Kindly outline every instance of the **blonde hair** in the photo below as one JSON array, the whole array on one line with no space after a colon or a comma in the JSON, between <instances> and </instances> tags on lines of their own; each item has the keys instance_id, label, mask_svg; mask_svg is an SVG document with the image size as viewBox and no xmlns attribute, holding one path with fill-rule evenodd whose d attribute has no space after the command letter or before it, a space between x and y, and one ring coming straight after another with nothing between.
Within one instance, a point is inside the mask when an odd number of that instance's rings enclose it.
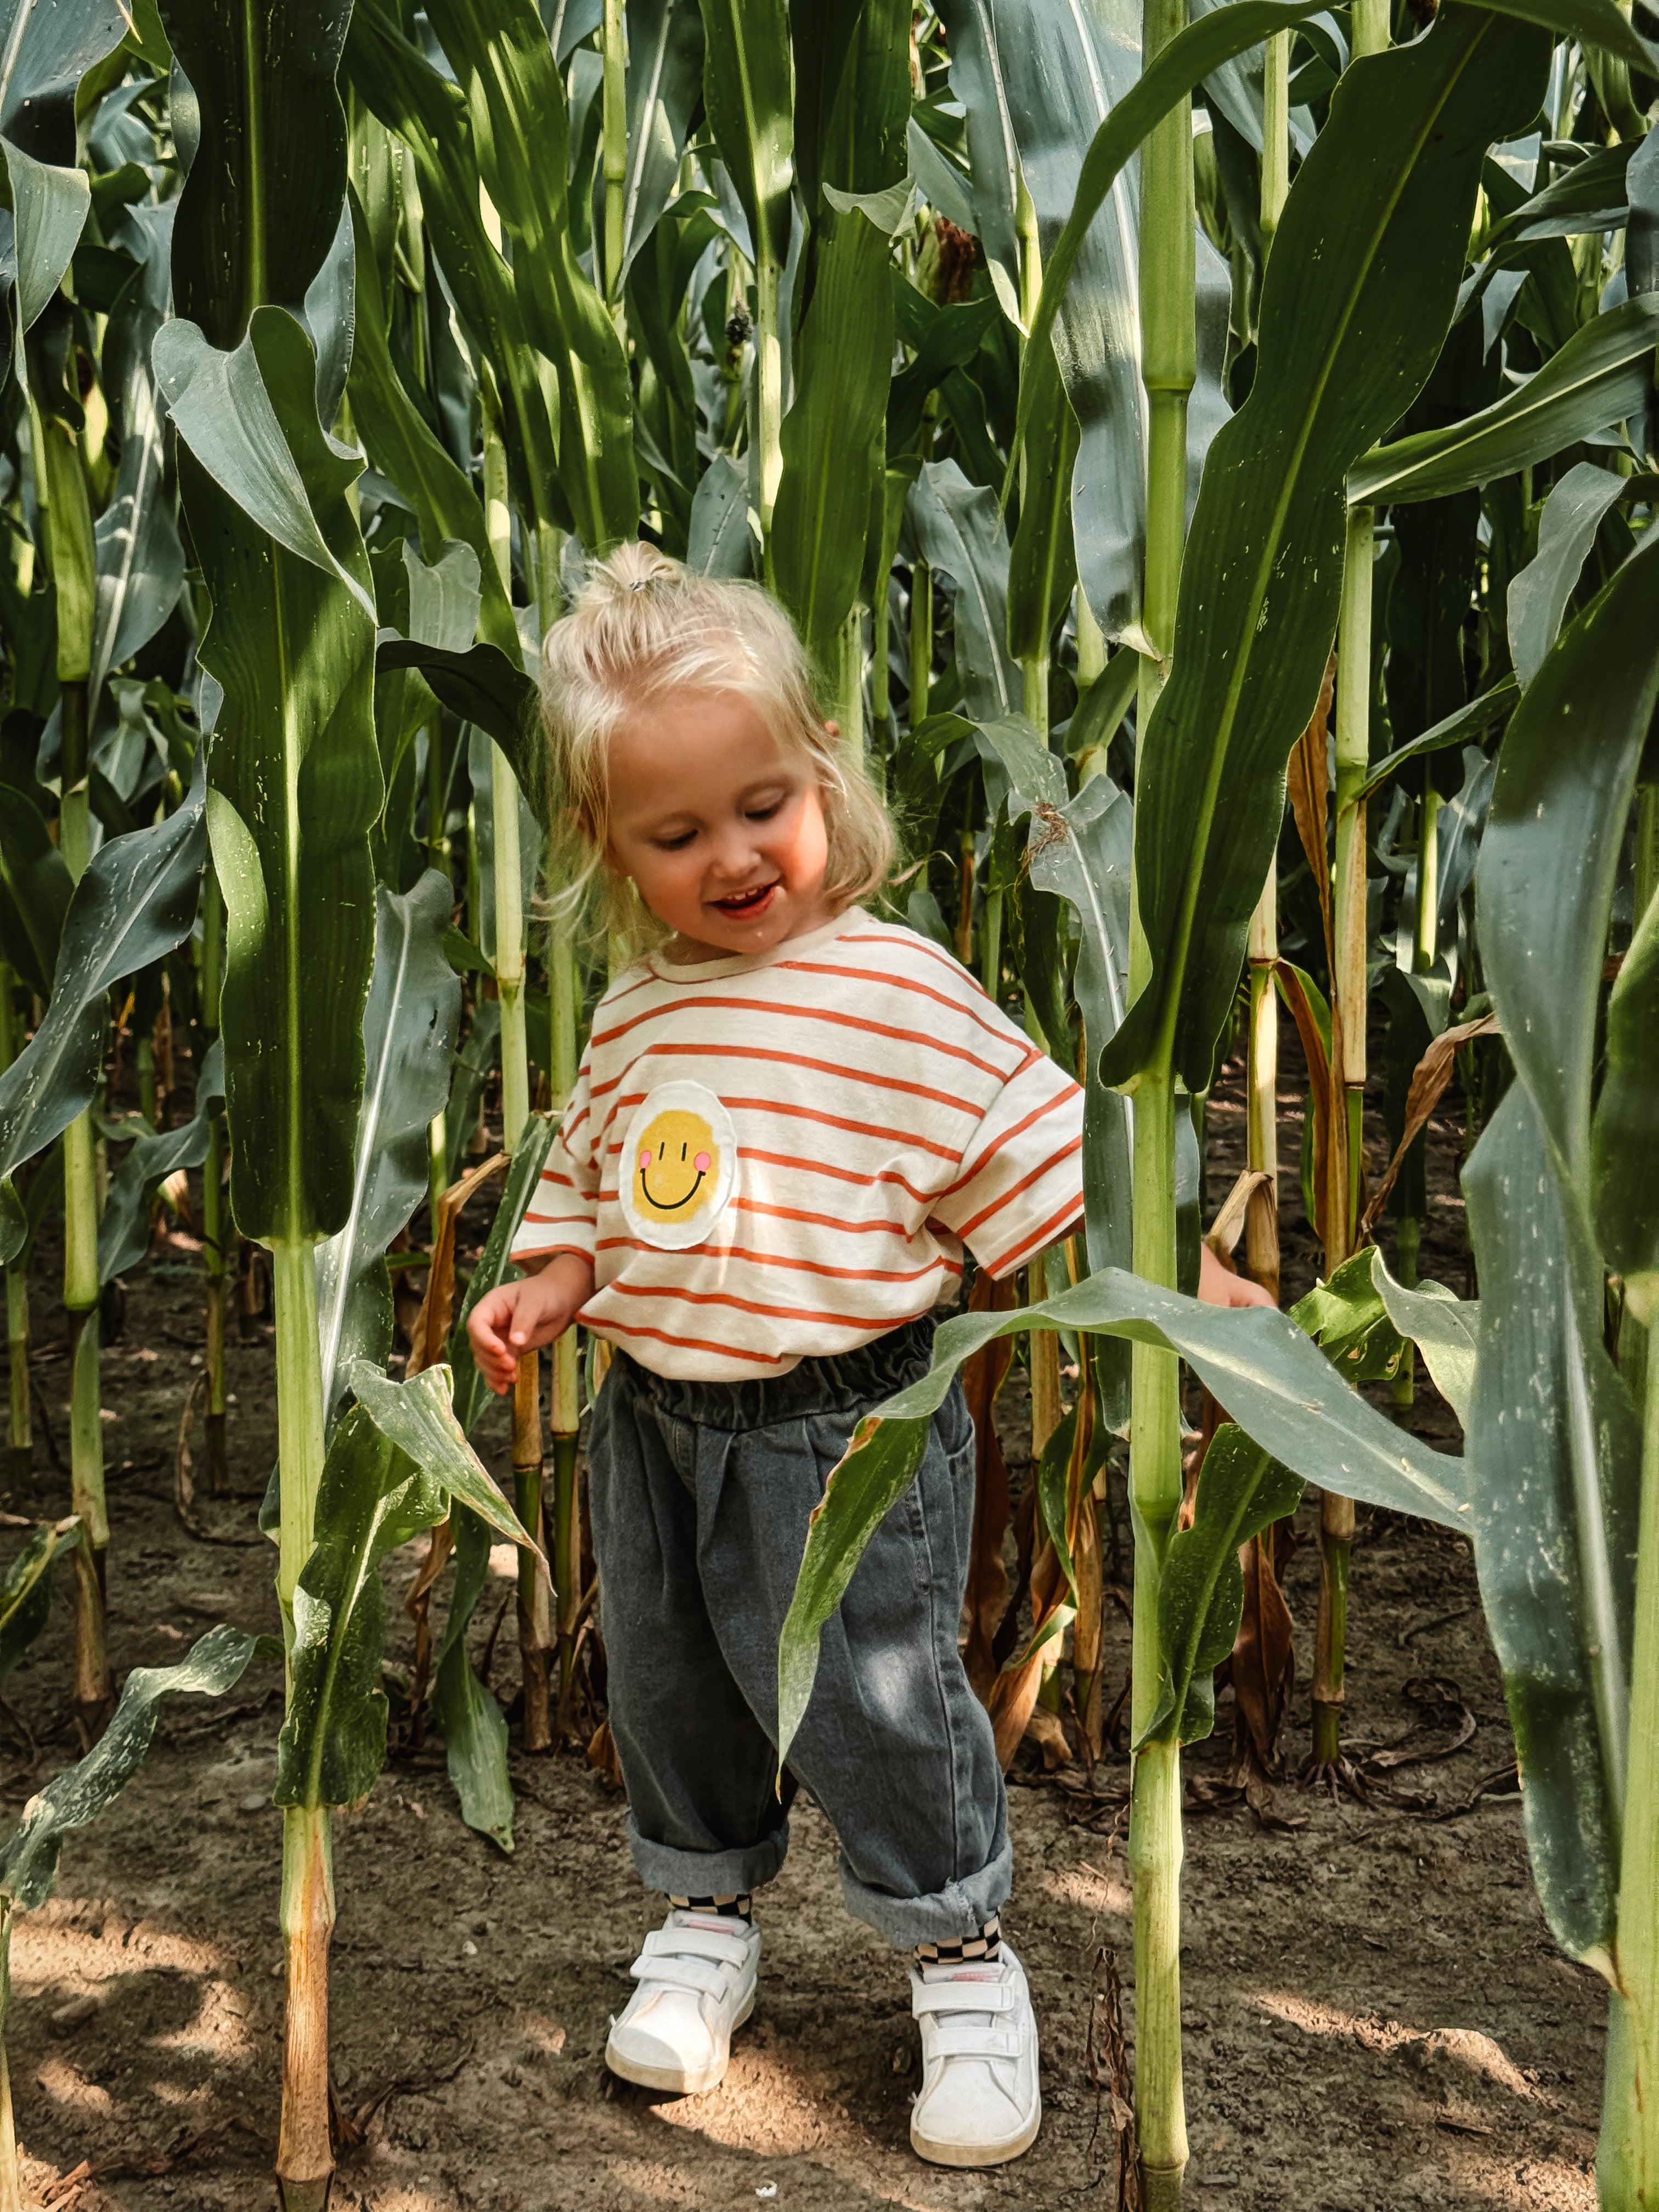
<instances>
[{"instance_id":1,"label":"blonde hair","mask_svg":"<svg viewBox=\"0 0 1659 2212\"><path fill-rule=\"evenodd\" d=\"M627 714L665 692L690 688L734 693L751 703L779 743L809 757L819 781L829 848L823 897L836 911L869 895L884 884L891 865L895 836L884 807L858 753L825 727L814 697L806 654L787 614L764 588L750 582L702 577L646 543L631 543L593 564L570 612L550 628L543 644L542 709L551 773L557 908L573 912L592 883L600 887L605 928L633 954L672 933L646 908L631 880L616 873L608 862L609 742Z\"/></svg>"}]
</instances>

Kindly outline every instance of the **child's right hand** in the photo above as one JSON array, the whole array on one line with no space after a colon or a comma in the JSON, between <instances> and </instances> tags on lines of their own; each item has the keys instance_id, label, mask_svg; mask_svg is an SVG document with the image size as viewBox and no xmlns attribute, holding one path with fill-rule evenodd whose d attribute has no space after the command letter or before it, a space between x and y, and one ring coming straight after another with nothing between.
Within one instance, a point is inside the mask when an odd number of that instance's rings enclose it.
<instances>
[{"instance_id":1,"label":"child's right hand","mask_svg":"<svg viewBox=\"0 0 1659 2212\"><path fill-rule=\"evenodd\" d=\"M520 1356L561 1336L594 1291L592 1263L576 1253L556 1254L540 1272L519 1281L501 1285L481 1297L468 1317L468 1335L477 1366L491 1391L502 1395L513 1387Z\"/></svg>"}]
</instances>

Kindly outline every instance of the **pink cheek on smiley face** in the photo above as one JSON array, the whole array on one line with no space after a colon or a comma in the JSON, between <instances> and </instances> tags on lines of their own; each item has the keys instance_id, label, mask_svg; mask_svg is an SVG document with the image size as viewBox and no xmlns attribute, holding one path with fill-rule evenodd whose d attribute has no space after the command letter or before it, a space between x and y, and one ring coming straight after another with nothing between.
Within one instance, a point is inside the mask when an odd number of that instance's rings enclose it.
<instances>
[{"instance_id":1,"label":"pink cheek on smiley face","mask_svg":"<svg viewBox=\"0 0 1659 2212\"><path fill-rule=\"evenodd\" d=\"M710 1156L706 1152L699 1152L696 1157L694 1165L699 1173L707 1173L710 1166Z\"/></svg>"},{"instance_id":2,"label":"pink cheek on smiley face","mask_svg":"<svg viewBox=\"0 0 1659 2212\"><path fill-rule=\"evenodd\" d=\"M639 1158L639 1168L641 1174L651 1165L653 1156L649 1148L641 1149Z\"/></svg>"}]
</instances>

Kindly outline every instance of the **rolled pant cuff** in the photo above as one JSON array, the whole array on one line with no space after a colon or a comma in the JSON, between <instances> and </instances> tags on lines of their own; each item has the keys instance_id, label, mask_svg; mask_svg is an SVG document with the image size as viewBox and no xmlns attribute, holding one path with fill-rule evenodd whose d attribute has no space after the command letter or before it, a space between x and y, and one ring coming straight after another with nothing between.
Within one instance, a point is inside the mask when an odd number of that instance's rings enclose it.
<instances>
[{"instance_id":1,"label":"rolled pant cuff","mask_svg":"<svg viewBox=\"0 0 1659 2212\"><path fill-rule=\"evenodd\" d=\"M786 1818L773 1832L750 1847L707 1852L684 1850L646 1838L639 1832L630 1810L627 1821L628 1840L635 1864L645 1887L672 1896L723 1896L753 1893L772 1880L782 1866L789 1844L789 1827Z\"/></svg>"},{"instance_id":2,"label":"rolled pant cuff","mask_svg":"<svg viewBox=\"0 0 1659 2212\"><path fill-rule=\"evenodd\" d=\"M931 1895L906 1899L872 1888L859 1880L843 1857L840 1869L843 1896L848 1910L895 1947L909 1949L922 1942L956 1942L973 1935L1005 1905L1012 1887L1012 1844L1006 1843L981 1870Z\"/></svg>"}]
</instances>

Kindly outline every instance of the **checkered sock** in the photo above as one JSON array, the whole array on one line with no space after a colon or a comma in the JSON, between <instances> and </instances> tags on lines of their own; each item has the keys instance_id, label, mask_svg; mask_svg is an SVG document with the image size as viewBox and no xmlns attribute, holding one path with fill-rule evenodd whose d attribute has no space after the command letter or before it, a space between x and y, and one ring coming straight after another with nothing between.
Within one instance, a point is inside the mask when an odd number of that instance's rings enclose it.
<instances>
[{"instance_id":1,"label":"checkered sock","mask_svg":"<svg viewBox=\"0 0 1659 2212\"><path fill-rule=\"evenodd\" d=\"M748 1923L752 1919L751 1895L747 1893L716 1896L713 1895L692 1897L670 1894L668 1901L672 1909L705 1911Z\"/></svg>"},{"instance_id":2,"label":"checkered sock","mask_svg":"<svg viewBox=\"0 0 1659 2212\"><path fill-rule=\"evenodd\" d=\"M918 1968L982 1960L996 1960L1000 1956L1000 1937L999 1916L993 1915L976 1932L963 1939L921 1943L915 1947L915 1956Z\"/></svg>"}]
</instances>

